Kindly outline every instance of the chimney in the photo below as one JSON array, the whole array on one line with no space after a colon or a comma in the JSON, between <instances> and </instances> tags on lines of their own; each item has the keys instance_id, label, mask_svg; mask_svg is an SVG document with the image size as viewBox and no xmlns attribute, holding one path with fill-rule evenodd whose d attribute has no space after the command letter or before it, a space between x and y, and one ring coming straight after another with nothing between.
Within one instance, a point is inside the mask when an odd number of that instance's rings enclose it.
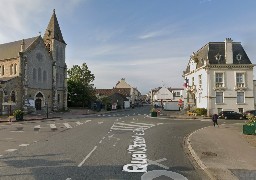
<instances>
[{"instance_id":1,"label":"chimney","mask_svg":"<svg viewBox=\"0 0 256 180\"><path fill-rule=\"evenodd\" d=\"M23 38L21 45L21 47L20 52L24 52L25 48L25 43Z\"/></svg>"},{"instance_id":2,"label":"chimney","mask_svg":"<svg viewBox=\"0 0 256 180\"><path fill-rule=\"evenodd\" d=\"M226 64L233 64L233 53L232 44L233 40L230 38L226 38L225 41L225 54Z\"/></svg>"}]
</instances>

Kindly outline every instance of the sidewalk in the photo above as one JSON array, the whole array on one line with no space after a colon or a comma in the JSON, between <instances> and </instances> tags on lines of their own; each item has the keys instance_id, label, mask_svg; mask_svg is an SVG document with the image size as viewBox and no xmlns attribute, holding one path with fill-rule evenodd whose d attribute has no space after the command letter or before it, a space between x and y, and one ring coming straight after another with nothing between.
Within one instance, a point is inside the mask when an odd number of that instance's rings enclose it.
<instances>
[{"instance_id":1,"label":"sidewalk","mask_svg":"<svg viewBox=\"0 0 256 180\"><path fill-rule=\"evenodd\" d=\"M256 180L256 136L252 135L246 135L242 134L242 128L243 122L238 124L220 125L220 127L213 127L213 126L200 129L191 134L190 135L187 140L187 144L191 154L201 169L203 169L210 178L210 179L233 180L237 179L246 180Z\"/></svg>"},{"instance_id":2,"label":"sidewalk","mask_svg":"<svg viewBox=\"0 0 256 180\"><path fill-rule=\"evenodd\" d=\"M49 112L48 115L48 119L46 113L38 114L28 114L24 115L24 121L39 120L49 119L64 118L75 118L73 117L79 118L94 114L101 114L108 113L111 111L107 111L103 110L99 112L91 110L92 109L70 109L70 111L64 112ZM7 115L0 117L0 123L3 122L10 122L10 117ZM11 121L13 122L17 122L14 116L11 116ZM113 112L112 110L111 112Z\"/></svg>"}]
</instances>

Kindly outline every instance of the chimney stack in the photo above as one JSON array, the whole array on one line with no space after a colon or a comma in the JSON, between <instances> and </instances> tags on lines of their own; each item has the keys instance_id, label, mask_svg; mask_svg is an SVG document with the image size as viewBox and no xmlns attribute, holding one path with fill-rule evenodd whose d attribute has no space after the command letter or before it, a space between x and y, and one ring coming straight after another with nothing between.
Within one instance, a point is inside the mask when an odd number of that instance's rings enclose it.
<instances>
[{"instance_id":1,"label":"chimney stack","mask_svg":"<svg viewBox=\"0 0 256 180\"><path fill-rule=\"evenodd\" d=\"M226 64L233 64L233 53L232 44L233 40L230 38L226 38L225 41L225 54Z\"/></svg>"}]
</instances>

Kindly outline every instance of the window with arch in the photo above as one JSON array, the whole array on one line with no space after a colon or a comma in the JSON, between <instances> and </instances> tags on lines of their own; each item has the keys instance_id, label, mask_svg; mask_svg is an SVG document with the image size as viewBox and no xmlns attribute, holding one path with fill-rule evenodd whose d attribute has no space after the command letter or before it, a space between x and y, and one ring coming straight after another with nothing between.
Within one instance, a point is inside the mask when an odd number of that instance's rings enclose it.
<instances>
[{"instance_id":1,"label":"window with arch","mask_svg":"<svg viewBox=\"0 0 256 180\"><path fill-rule=\"evenodd\" d=\"M10 75L14 74L13 73L13 64L11 64L10 67Z\"/></svg>"},{"instance_id":2,"label":"window with arch","mask_svg":"<svg viewBox=\"0 0 256 180\"><path fill-rule=\"evenodd\" d=\"M57 99L58 103L60 103L60 95L59 93Z\"/></svg>"},{"instance_id":3,"label":"window with arch","mask_svg":"<svg viewBox=\"0 0 256 180\"><path fill-rule=\"evenodd\" d=\"M50 49L50 44L47 44L46 47L48 50L48 52L52 51Z\"/></svg>"},{"instance_id":4,"label":"window with arch","mask_svg":"<svg viewBox=\"0 0 256 180\"><path fill-rule=\"evenodd\" d=\"M38 71L38 82L41 82L42 78L41 69L39 66Z\"/></svg>"},{"instance_id":5,"label":"window with arch","mask_svg":"<svg viewBox=\"0 0 256 180\"><path fill-rule=\"evenodd\" d=\"M47 73L45 69L43 72L43 82L46 82L47 80Z\"/></svg>"},{"instance_id":6,"label":"window with arch","mask_svg":"<svg viewBox=\"0 0 256 180\"><path fill-rule=\"evenodd\" d=\"M59 75L60 74L56 73L56 84L60 83L59 82Z\"/></svg>"},{"instance_id":7,"label":"window with arch","mask_svg":"<svg viewBox=\"0 0 256 180\"><path fill-rule=\"evenodd\" d=\"M37 73L36 68L33 68L33 81L36 81L37 77Z\"/></svg>"},{"instance_id":8,"label":"window with arch","mask_svg":"<svg viewBox=\"0 0 256 180\"><path fill-rule=\"evenodd\" d=\"M0 76L2 76L2 66L0 66Z\"/></svg>"},{"instance_id":9,"label":"window with arch","mask_svg":"<svg viewBox=\"0 0 256 180\"><path fill-rule=\"evenodd\" d=\"M12 91L11 94L11 100L12 102L16 102L16 98L15 91Z\"/></svg>"},{"instance_id":10,"label":"window with arch","mask_svg":"<svg viewBox=\"0 0 256 180\"><path fill-rule=\"evenodd\" d=\"M14 69L13 67L14 73L15 75L17 72L17 64L14 64Z\"/></svg>"},{"instance_id":11,"label":"window with arch","mask_svg":"<svg viewBox=\"0 0 256 180\"><path fill-rule=\"evenodd\" d=\"M1 68L2 74L3 76L5 72L4 71L4 65L2 65L2 70Z\"/></svg>"}]
</instances>

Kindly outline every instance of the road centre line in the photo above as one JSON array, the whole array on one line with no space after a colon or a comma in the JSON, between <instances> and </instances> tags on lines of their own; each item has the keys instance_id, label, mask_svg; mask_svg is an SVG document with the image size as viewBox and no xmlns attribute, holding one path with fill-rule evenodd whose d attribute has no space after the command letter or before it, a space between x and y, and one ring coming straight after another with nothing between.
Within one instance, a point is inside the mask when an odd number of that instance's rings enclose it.
<instances>
[{"instance_id":1,"label":"road centre line","mask_svg":"<svg viewBox=\"0 0 256 180\"><path fill-rule=\"evenodd\" d=\"M92 150L84 159L78 166L79 167L81 167L85 162L97 148L97 146L95 146Z\"/></svg>"}]
</instances>

